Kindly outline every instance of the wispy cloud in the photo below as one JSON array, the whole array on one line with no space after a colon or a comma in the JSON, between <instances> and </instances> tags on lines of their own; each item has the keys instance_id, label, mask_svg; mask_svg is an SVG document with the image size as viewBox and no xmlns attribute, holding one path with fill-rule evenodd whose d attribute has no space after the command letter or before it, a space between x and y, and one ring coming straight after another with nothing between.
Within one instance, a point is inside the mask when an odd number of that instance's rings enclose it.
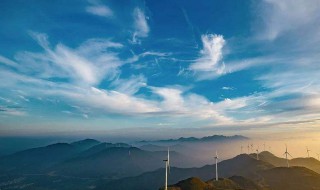
<instances>
[{"instance_id":1,"label":"wispy cloud","mask_svg":"<svg viewBox=\"0 0 320 190\"><path fill-rule=\"evenodd\" d=\"M225 41L222 35L210 34L206 34L208 35L203 35L201 36L203 48L200 52L200 56L195 62L190 65L189 69L195 71L199 78L200 79L206 79L213 78L220 75L224 74L225 70L225 67L223 62L221 62L223 55L222 49L225 45Z\"/></svg>"},{"instance_id":2,"label":"wispy cloud","mask_svg":"<svg viewBox=\"0 0 320 190\"><path fill-rule=\"evenodd\" d=\"M111 83L111 87L113 87L115 91L130 95L133 95L137 93L141 87L146 87L147 85L146 79L143 75L140 75L136 76L132 76L128 79L116 79Z\"/></svg>"},{"instance_id":3,"label":"wispy cloud","mask_svg":"<svg viewBox=\"0 0 320 190\"><path fill-rule=\"evenodd\" d=\"M132 37L132 43L140 43L140 42L139 38L143 38L148 37L148 35L150 31L150 29L147 22L147 17L146 17L144 12L139 8L135 8L133 13L134 21L134 28L135 30Z\"/></svg>"},{"instance_id":4,"label":"wispy cloud","mask_svg":"<svg viewBox=\"0 0 320 190\"><path fill-rule=\"evenodd\" d=\"M16 116L23 116L27 115L27 112L20 107L14 106L15 107L9 106L0 106L0 115L5 114L3 115Z\"/></svg>"},{"instance_id":5,"label":"wispy cloud","mask_svg":"<svg viewBox=\"0 0 320 190\"><path fill-rule=\"evenodd\" d=\"M17 61L21 64L20 71L26 74L36 75L40 78L47 78L56 77L69 80L71 82L83 85L95 85L99 84L101 80L108 77L113 78L117 72L117 68L123 64L112 49L117 49L122 47L122 45L118 43L114 43L108 40L98 39L93 39L89 40L76 49L72 49L62 44L57 44L55 48L51 48L48 38L45 34L35 33L31 33L33 37L44 50L44 52L42 53L20 52L16 57Z\"/></svg>"},{"instance_id":6,"label":"wispy cloud","mask_svg":"<svg viewBox=\"0 0 320 190\"><path fill-rule=\"evenodd\" d=\"M96 16L108 17L112 17L113 15L113 11L107 6L100 3L96 1L91 1L91 5L86 7L86 11L91 14L98 15Z\"/></svg>"},{"instance_id":7,"label":"wispy cloud","mask_svg":"<svg viewBox=\"0 0 320 190\"><path fill-rule=\"evenodd\" d=\"M319 24L320 13L320 2L317 0L311 0L307 1L301 0L294 1L286 0L282 1L272 0L263 0L264 5L262 9L262 14L265 26L262 28L263 30L260 35L263 39L273 40L282 35L283 34L287 35L295 30L305 30L305 28L310 28L316 29ZM317 30L319 32L319 26Z\"/></svg>"},{"instance_id":8,"label":"wispy cloud","mask_svg":"<svg viewBox=\"0 0 320 190\"><path fill-rule=\"evenodd\" d=\"M235 90L235 88L234 87L224 86L220 89L225 90Z\"/></svg>"},{"instance_id":9,"label":"wispy cloud","mask_svg":"<svg viewBox=\"0 0 320 190\"><path fill-rule=\"evenodd\" d=\"M5 57L0 55L0 63L2 63L8 66L13 67L17 67L18 66L17 63L16 63L13 61Z\"/></svg>"}]
</instances>

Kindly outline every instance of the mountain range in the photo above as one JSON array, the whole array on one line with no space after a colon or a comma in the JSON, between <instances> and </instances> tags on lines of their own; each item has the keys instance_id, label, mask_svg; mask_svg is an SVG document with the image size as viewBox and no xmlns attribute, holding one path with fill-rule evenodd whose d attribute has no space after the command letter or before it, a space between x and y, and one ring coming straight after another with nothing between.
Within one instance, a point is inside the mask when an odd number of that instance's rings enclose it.
<instances>
[{"instance_id":1,"label":"mountain range","mask_svg":"<svg viewBox=\"0 0 320 190\"><path fill-rule=\"evenodd\" d=\"M240 140L248 140L249 138L244 136L238 135L231 136L217 135L211 135L213 136L208 136L200 138L192 137L181 137L177 139L170 139L151 141L141 141L138 143L156 143L154 142L163 143L173 143L190 142L206 142L219 141L223 141Z\"/></svg>"},{"instance_id":2,"label":"mountain range","mask_svg":"<svg viewBox=\"0 0 320 190\"><path fill-rule=\"evenodd\" d=\"M63 190L75 189L80 190L85 189L106 190L104 189L121 190L156 190L163 187L165 174L163 158L167 158L167 150L151 151L144 150L124 143L110 143L97 141L93 139L86 139L70 143L57 143L42 147L24 150L10 155L0 157L0 189L11 189L52 190L56 189ZM192 155L185 155L175 151L170 151L170 160L171 166L169 176L170 189L199 189L203 188L207 190L214 189L248 189L281 190L288 189L292 190L311 189L320 189L320 176L319 172L320 164L318 160L310 158L296 158L289 161L291 167L287 169L285 159L277 157L269 152L266 151L259 154L259 160L257 160L255 154L241 154L233 158L221 161L218 165L220 178L218 182L212 180L215 175L215 165L205 165L201 167L184 167L193 162ZM174 146L178 147L183 145L176 144Z\"/></svg>"}]
</instances>

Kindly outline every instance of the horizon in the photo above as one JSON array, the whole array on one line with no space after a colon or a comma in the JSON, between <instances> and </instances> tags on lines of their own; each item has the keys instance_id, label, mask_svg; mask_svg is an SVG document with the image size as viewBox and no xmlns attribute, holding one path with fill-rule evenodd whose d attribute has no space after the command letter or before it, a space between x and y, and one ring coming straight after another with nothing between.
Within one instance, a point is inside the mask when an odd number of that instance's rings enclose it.
<instances>
[{"instance_id":1,"label":"horizon","mask_svg":"<svg viewBox=\"0 0 320 190\"><path fill-rule=\"evenodd\" d=\"M274 141L290 139L319 142L320 128L320 66L319 62L320 40L320 2L316 0L309 1L281 2L271 0L238 2L218 0L214 1L204 0L187 2L180 0L158 2L149 0L124 2L113 0L105 1L93 0L71 1L13 1L5 0L0 2L0 81L0 137L30 137L89 138L94 137L124 141L162 139L168 139L182 137L200 137L214 135L242 135L257 139Z\"/></svg>"}]
</instances>

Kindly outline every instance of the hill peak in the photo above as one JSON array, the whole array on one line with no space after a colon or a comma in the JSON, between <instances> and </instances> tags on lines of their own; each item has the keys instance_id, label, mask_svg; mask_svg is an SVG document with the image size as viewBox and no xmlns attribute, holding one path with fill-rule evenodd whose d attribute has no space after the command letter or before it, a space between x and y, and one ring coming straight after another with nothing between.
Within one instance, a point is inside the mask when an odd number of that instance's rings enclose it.
<instances>
[{"instance_id":1,"label":"hill peak","mask_svg":"<svg viewBox=\"0 0 320 190\"><path fill-rule=\"evenodd\" d=\"M97 144L101 142L94 139L87 138L87 139L77 141L70 143L75 145L76 144L85 144L92 143L92 144L96 143Z\"/></svg>"}]
</instances>

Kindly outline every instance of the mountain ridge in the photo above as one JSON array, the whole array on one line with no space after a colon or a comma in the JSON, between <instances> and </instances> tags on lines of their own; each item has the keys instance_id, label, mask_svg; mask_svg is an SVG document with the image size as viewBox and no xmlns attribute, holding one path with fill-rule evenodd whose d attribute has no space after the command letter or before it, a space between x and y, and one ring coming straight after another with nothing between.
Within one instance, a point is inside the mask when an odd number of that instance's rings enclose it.
<instances>
[{"instance_id":1,"label":"mountain ridge","mask_svg":"<svg viewBox=\"0 0 320 190\"><path fill-rule=\"evenodd\" d=\"M156 140L146 141L148 140L139 141L139 143L147 143L160 142L164 143L169 142L208 142L215 141L232 140L247 140L250 138L240 135L227 136L221 135L213 135L211 136L207 136L199 138L193 137L181 137L176 139L172 139Z\"/></svg>"}]
</instances>

